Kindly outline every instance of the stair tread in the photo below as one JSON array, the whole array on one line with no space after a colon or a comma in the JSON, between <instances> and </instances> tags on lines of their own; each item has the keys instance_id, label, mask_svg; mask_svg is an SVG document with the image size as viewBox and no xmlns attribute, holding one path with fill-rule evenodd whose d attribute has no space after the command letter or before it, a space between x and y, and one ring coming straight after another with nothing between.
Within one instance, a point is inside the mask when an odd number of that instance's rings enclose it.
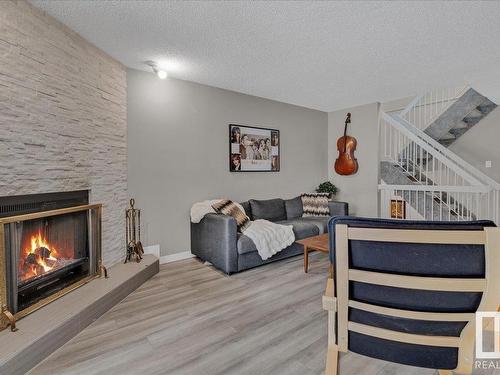
<instances>
[{"instance_id":1,"label":"stair tread","mask_svg":"<svg viewBox=\"0 0 500 375\"><path fill-rule=\"evenodd\" d=\"M449 132L445 134L438 139L440 140L455 140L456 138L456 136L450 132Z\"/></svg>"},{"instance_id":2,"label":"stair tread","mask_svg":"<svg viewBox=\"0 0 500 375\"><path fill-rule=\"evenodd\" d=\"M450 134L451 132L455 137L455 139L457 139L459 138L471 128L467 127L465 128L455 128L450 130Z\"/></svg>"}]
</instances>

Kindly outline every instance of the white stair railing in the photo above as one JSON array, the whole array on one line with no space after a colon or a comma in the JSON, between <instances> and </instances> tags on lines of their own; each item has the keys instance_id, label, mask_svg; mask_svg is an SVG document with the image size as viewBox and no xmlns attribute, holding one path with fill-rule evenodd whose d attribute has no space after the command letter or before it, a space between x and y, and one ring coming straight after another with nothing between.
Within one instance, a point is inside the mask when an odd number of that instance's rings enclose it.
<instances>
[{"instance_id":1,"label":"white stair railing","mask_svg":"<svg viewBox=\"0 0 500 375\"><path fill-rule=\"evenodd\" d=\"M400 218L416 220L447 221L464 221L486 219L499 223L498 210L500 194L498 190L488 190L488 188L473 186L401 185L380 184L379 189L381 205L381 216L385 218L394 217L394 212L391 213L391 201L398 201L405 205L404 214L396 212L396 218Z\"/></svg>"},{"instance_id":2,"label":"white stair railing","mask_svg":"<svg viewBox=\"0 0 500 375\"><path fill-rule=\"evenodd\" d=\"M385 218L388 213L387 209L390 200L403 200L410 206L408 211L413 212L412 218L418 218L430 220L448 220L457 221L481 219L490 219L498 223L500 185L467 163L423 132L399 116L382 113L380 121L381 160L389 163L407 177L408 184L387 185L383 183L379 185L382 213Z\"/></svg>"},{"instance_id":3,"label":"white stair railing","mask_svg":"<svg viewBox=\"0 0 500 375\"><path fill-rule=\"evenodd\" d=\"M482 186L481 181L466 171L435 148L434 145L421 138L418 133L411 126L395 116L390 116L382 112L380 123L382 161L390 161L396 164L422 185L474 186ZM428 139L434 141L429 136L425 135Z\"/></svg>"},{"instance_id":4,"label":"white stair railing","mask_svg":"<svg viewBox=\"0 0 500 375\"><path fill-rule=\"evenodd\" d=\"M469 88L469 86L452 89L444 89L434 90L422 95L416 97L413 101L409 103L407 107L401 111L399 115L404 119L420 130L424 130L464 94Z\"/></svg>"}]
</instances>

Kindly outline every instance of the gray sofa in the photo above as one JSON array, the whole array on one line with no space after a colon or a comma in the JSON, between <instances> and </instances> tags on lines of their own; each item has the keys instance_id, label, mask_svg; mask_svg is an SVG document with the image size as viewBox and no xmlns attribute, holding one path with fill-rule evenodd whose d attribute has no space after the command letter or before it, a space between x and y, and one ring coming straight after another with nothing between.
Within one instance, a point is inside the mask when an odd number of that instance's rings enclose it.
<instances>
[{"instance_id":1,"label":"gray sofa","mask_svg":"<svg viewBox=\"0 0 500 375\"><path fill-rule=\"evenodd\" d=\"M237 232L236 220L231 216L216 214L208 214L198 223L191 223L191 253L203 260L211 263L217 268L228 274L235 273L267 263L297 255L303 252L302 245L294 243L274 256L264 261L260 257L252 240L246 236ZM250 200L241 204L251 220L263 219L282 224L292 225L297 240L328 232L329 217L302 217L303 211L301 196L287 200L280 199L260 200ZM329 203L330 217L348 215L348 203L332 201Z\"/></svg>"}]
</instances>

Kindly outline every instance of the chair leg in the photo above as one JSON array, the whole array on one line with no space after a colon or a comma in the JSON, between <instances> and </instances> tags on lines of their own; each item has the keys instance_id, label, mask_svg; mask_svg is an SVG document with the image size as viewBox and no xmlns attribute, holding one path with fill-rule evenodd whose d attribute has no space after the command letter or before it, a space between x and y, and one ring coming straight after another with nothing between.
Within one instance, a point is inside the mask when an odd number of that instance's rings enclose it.
<instances>
[{"instance_id":1,"label":"chair leg","mask_svg":"<svg viewBox=\"0 0 500 375\"><path fill-rule=\"evenodd\" d=\"M328 323L327 327L328 331L328 346L327 351L325 375L337 375L339 348L336 342L336 321L337 301L334 295L334 281L330 277L327 281L327 287L323 299L323 307L328 313Z\"/></svg>"},{"instance_id":2,"label":"chair leg","mask_svg":"<svg viewBox=\"0 0 500 375\"><path fill-rule=\"evenodd\" d=\"M308 247L306 246L304 246L304 272L307 273L308 273Z\"/></svg>"},{"instance_id":3,"label":"chair leg","mask_svg":"<svg viewBox=\"0 0 500 375\"><path fill-rule=\"evenodd\" d=\"M326 365L325 375L337 375L338 367L338 346L336 345L329 345L328 348L327 352Z\"/></svg>"}]
</instances>

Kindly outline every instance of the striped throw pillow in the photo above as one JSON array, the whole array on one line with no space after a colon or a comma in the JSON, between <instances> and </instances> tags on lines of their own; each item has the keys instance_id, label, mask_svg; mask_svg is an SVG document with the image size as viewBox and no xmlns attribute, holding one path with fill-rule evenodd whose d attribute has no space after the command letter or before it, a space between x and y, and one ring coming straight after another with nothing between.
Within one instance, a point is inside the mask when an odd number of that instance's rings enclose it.
<instances>
[{"instance_id":1,"label":"striped throw pillow","mask_svg":"<svg viewBox=\"0 0 500 375\"><path fill-rule=\"evenodd\" d=\"M302 193L301 197L303 205L303 217L312 216L330 216L329 207L329 193Z\"/></svg>"},{"instance_id":2,"label":"striped throw pillow","mask_svg":"<svg viewBox=\"0 0 500 375\"><path fill-rule=\"evenodd\" d=\"M218 213L231 216L236 220L238 231L243 232L247 228L250 223L250 219L242 209L236 204L230 200L226 199L223 199L212 205L212 208Z\"/></svg>"}]
</instances>

